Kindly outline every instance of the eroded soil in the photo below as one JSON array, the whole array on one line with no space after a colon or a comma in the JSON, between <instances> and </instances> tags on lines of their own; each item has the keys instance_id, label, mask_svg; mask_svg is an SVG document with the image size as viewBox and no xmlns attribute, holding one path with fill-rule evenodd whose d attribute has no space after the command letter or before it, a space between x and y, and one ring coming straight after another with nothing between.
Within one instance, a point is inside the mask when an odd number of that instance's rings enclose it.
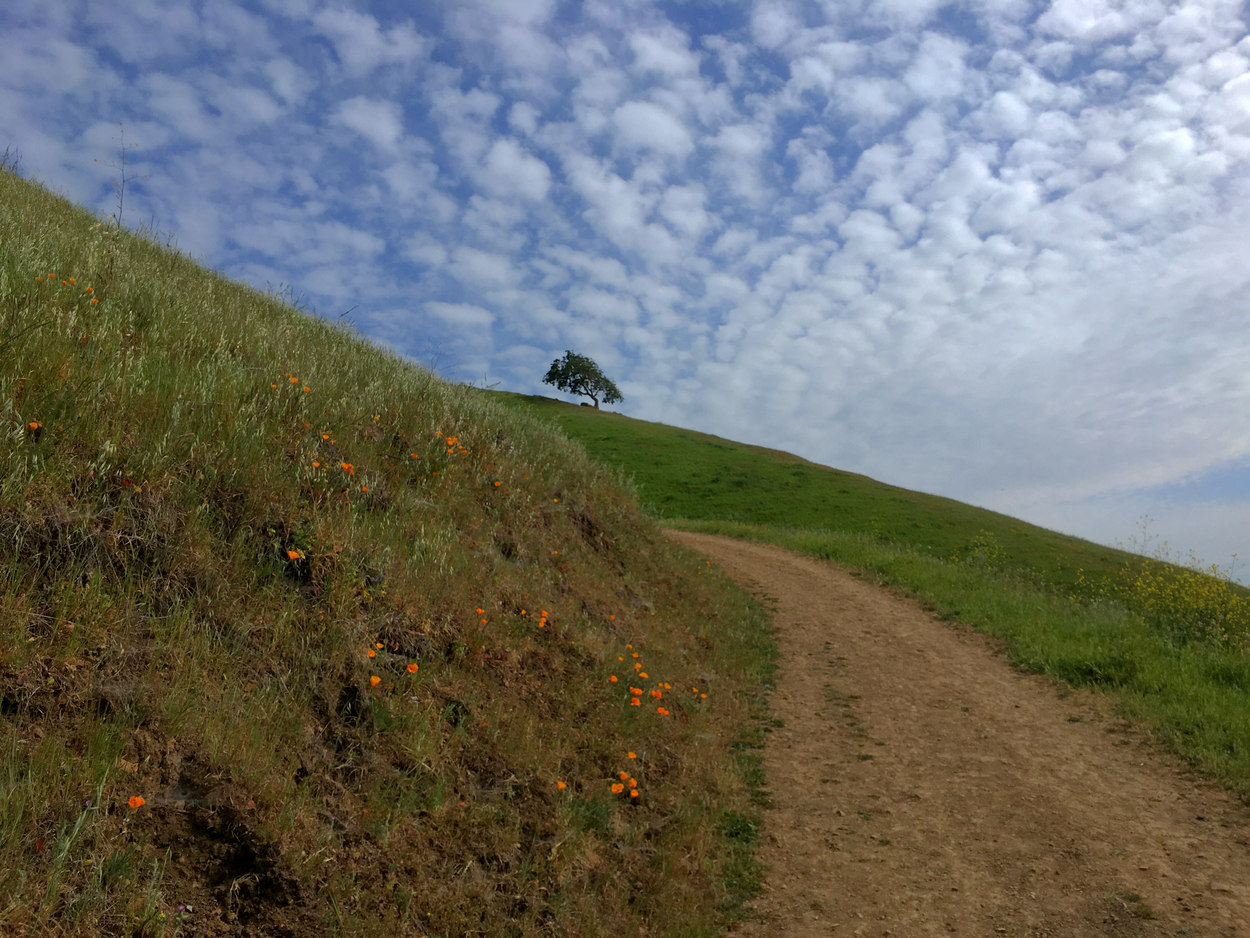
<instances>
[{"instance_id":1,"label":"eroded soil","mask_svg":"<svg viewBox=\"0 0 1250 938\"><path fill-rule=\"evenodd\" d=\"M916 605L833 566L777 547L675 531L672 536L702 553L775 607L781 660L772 709L779 723L763 750L771 802L765 816L761 849L767 885L753 906L754 919L736 927L735 936L838 936L1250 936L1250 813L1239 801L1193 775L1120 719L1097 695L1068 692L1044 678L1015 671L982 635L939 621Z\"/></svg>"}]
</instances>

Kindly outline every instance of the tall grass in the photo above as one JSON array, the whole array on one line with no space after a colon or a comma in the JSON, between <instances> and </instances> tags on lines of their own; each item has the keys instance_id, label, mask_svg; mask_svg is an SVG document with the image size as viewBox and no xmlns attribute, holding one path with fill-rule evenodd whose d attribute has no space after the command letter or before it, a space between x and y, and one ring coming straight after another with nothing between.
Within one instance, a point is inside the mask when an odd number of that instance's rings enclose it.
<instances>
[{"instance_id":1,"label":"tall grass","mask_svg":"<svg viewBox=\"0 0 1250 938\"><path fill-rule=\"evenodd\" d=\"M207 272L183 256L94 218L8 172L0 175L0 934L168 934L231 931L349 934L708 934L736 914L743 859L722 827L727 812L751 814L751 780L741 770L732 744L748 732L771 666L768 622L746 597L661 535L622 480L546 424L444 383L349 332ZM636 784L614 793L621 770ZM634 707L629 685L648 692Z\"/></svg>"}]
</instances>

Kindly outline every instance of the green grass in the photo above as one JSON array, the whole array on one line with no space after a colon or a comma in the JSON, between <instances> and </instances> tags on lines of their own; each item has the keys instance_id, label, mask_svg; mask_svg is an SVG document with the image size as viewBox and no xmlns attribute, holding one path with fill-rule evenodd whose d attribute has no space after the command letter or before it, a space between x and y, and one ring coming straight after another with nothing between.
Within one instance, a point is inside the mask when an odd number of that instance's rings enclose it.
<instances>
[{"instance_id":1,"label":"green grass","mask_svg":"<svg viewBox=\"0 0 1250 938\"><path fill-rule=\"evenodd\" d=\"M496 400L549 419L585 447L591 456L626 473L649 508L664 520L719 521L756 525L860 533L944 559L973 557L991 543L1001 562L1042 581L1074 588L1083 569L1087 577L1114 574L1131 554L1058 533L994 512L949 499L884 484L868 477L813 463L788 453L739 443L689 430L652 423L540 397L493 392Z\"/></svg>"},{"instance_id":2,"label":"green grass","mask_svg":"<svg viewBox=\"0 0 1250 938\"><path fill-rule=\"evenodd\" d=\"M1203 569L1102 547L991 512L810 463L782 453L536 397L496 395L513 408L546 416L596 456L632 478L649 508L671 526L775 543L853 568L914 597L941 617L962 622L1003 640L1005 653L1017 666L1107 694L1123 712L1203 773L1250 801L1250 620L1246 591L1213 568Z\"/></svg>"},{"instance_id":3,"label":"green grass","mask_svg":"<svg viewBox=\"0 0 1250 938\"><path fill-rule=\"evenodd\" d=\"M755 780L744 773L734 742L752 734L773 661L768 619L736 587L698 574L697 559L665 538L621 479L545 423L448 384L345 331L206 271L185 257L102 222L8 172L0 179L0 934L163 935L231 932L375 935L709 935L737 915L744 882L740 842L721 828L727 810L752 818ZM629 682L664 691L669 716L629 704ZM639 798L610 792L622 769L637 778ZM634 651L649 676L631 678Z\"/></svg>"}]
</instances>

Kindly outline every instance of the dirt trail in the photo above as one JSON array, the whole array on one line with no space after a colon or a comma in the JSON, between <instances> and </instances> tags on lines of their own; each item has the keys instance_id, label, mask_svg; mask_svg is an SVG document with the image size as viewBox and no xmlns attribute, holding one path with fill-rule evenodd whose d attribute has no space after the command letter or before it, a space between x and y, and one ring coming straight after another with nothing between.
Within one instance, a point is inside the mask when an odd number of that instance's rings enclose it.
<instances>
[{"instance_id":1,"label":"dirt trail","mask_svg":"<svg viewBox=\"0 0 1250 938\"><path fill-rule=\"evenodd\" d=\"M917 606L830 565L773 546L674 531L672 536L721 565L728 574L775 604L781 659L772 711L783 726L771 732L763 754L772 804L765 817L761 850L767 885L754 906L758 919L734 930L740 936L1088 936L1250 936L1250 814L1236 799L1193 777L1112 714L1094 694L1064 694L1049 680L1013 671L986 638L935 619Z\"/></svg>"}]
</instances>

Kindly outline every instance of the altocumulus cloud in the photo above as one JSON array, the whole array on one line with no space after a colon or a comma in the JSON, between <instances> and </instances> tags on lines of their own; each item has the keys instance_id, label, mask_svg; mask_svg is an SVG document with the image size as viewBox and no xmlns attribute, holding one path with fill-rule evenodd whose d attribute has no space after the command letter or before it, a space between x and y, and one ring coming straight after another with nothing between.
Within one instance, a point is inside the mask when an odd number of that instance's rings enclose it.
<instances>
[{"instance_id":1,"label":"altocumulus cloud","mask_svg":"<svg viewBox=\"0 0 1250 938\"><path fill-rule=\"evenodd\" d=\"M1243 4L1226 0L1181 0L1167 5L1086 0L975 2L763 0L733 4L468 0L415 4L219 0L208 5L11 0L0 11L0 142L22 151L23 170L105 215L116 209L110 188L124 121L129 173L126 222L153 225L212 266L261 286L288 285L327 317L349 310L366 334L452 377L541 393L544 367L567 346L591 355L618 381L631 414L788 449L815 460L992 507L1103 541L1128 540L1144 513L1173 544L1225 562L1250 528L1250 342L1245 325L1250 308L1250 48Z\"/></svg>"}]
</instances>

